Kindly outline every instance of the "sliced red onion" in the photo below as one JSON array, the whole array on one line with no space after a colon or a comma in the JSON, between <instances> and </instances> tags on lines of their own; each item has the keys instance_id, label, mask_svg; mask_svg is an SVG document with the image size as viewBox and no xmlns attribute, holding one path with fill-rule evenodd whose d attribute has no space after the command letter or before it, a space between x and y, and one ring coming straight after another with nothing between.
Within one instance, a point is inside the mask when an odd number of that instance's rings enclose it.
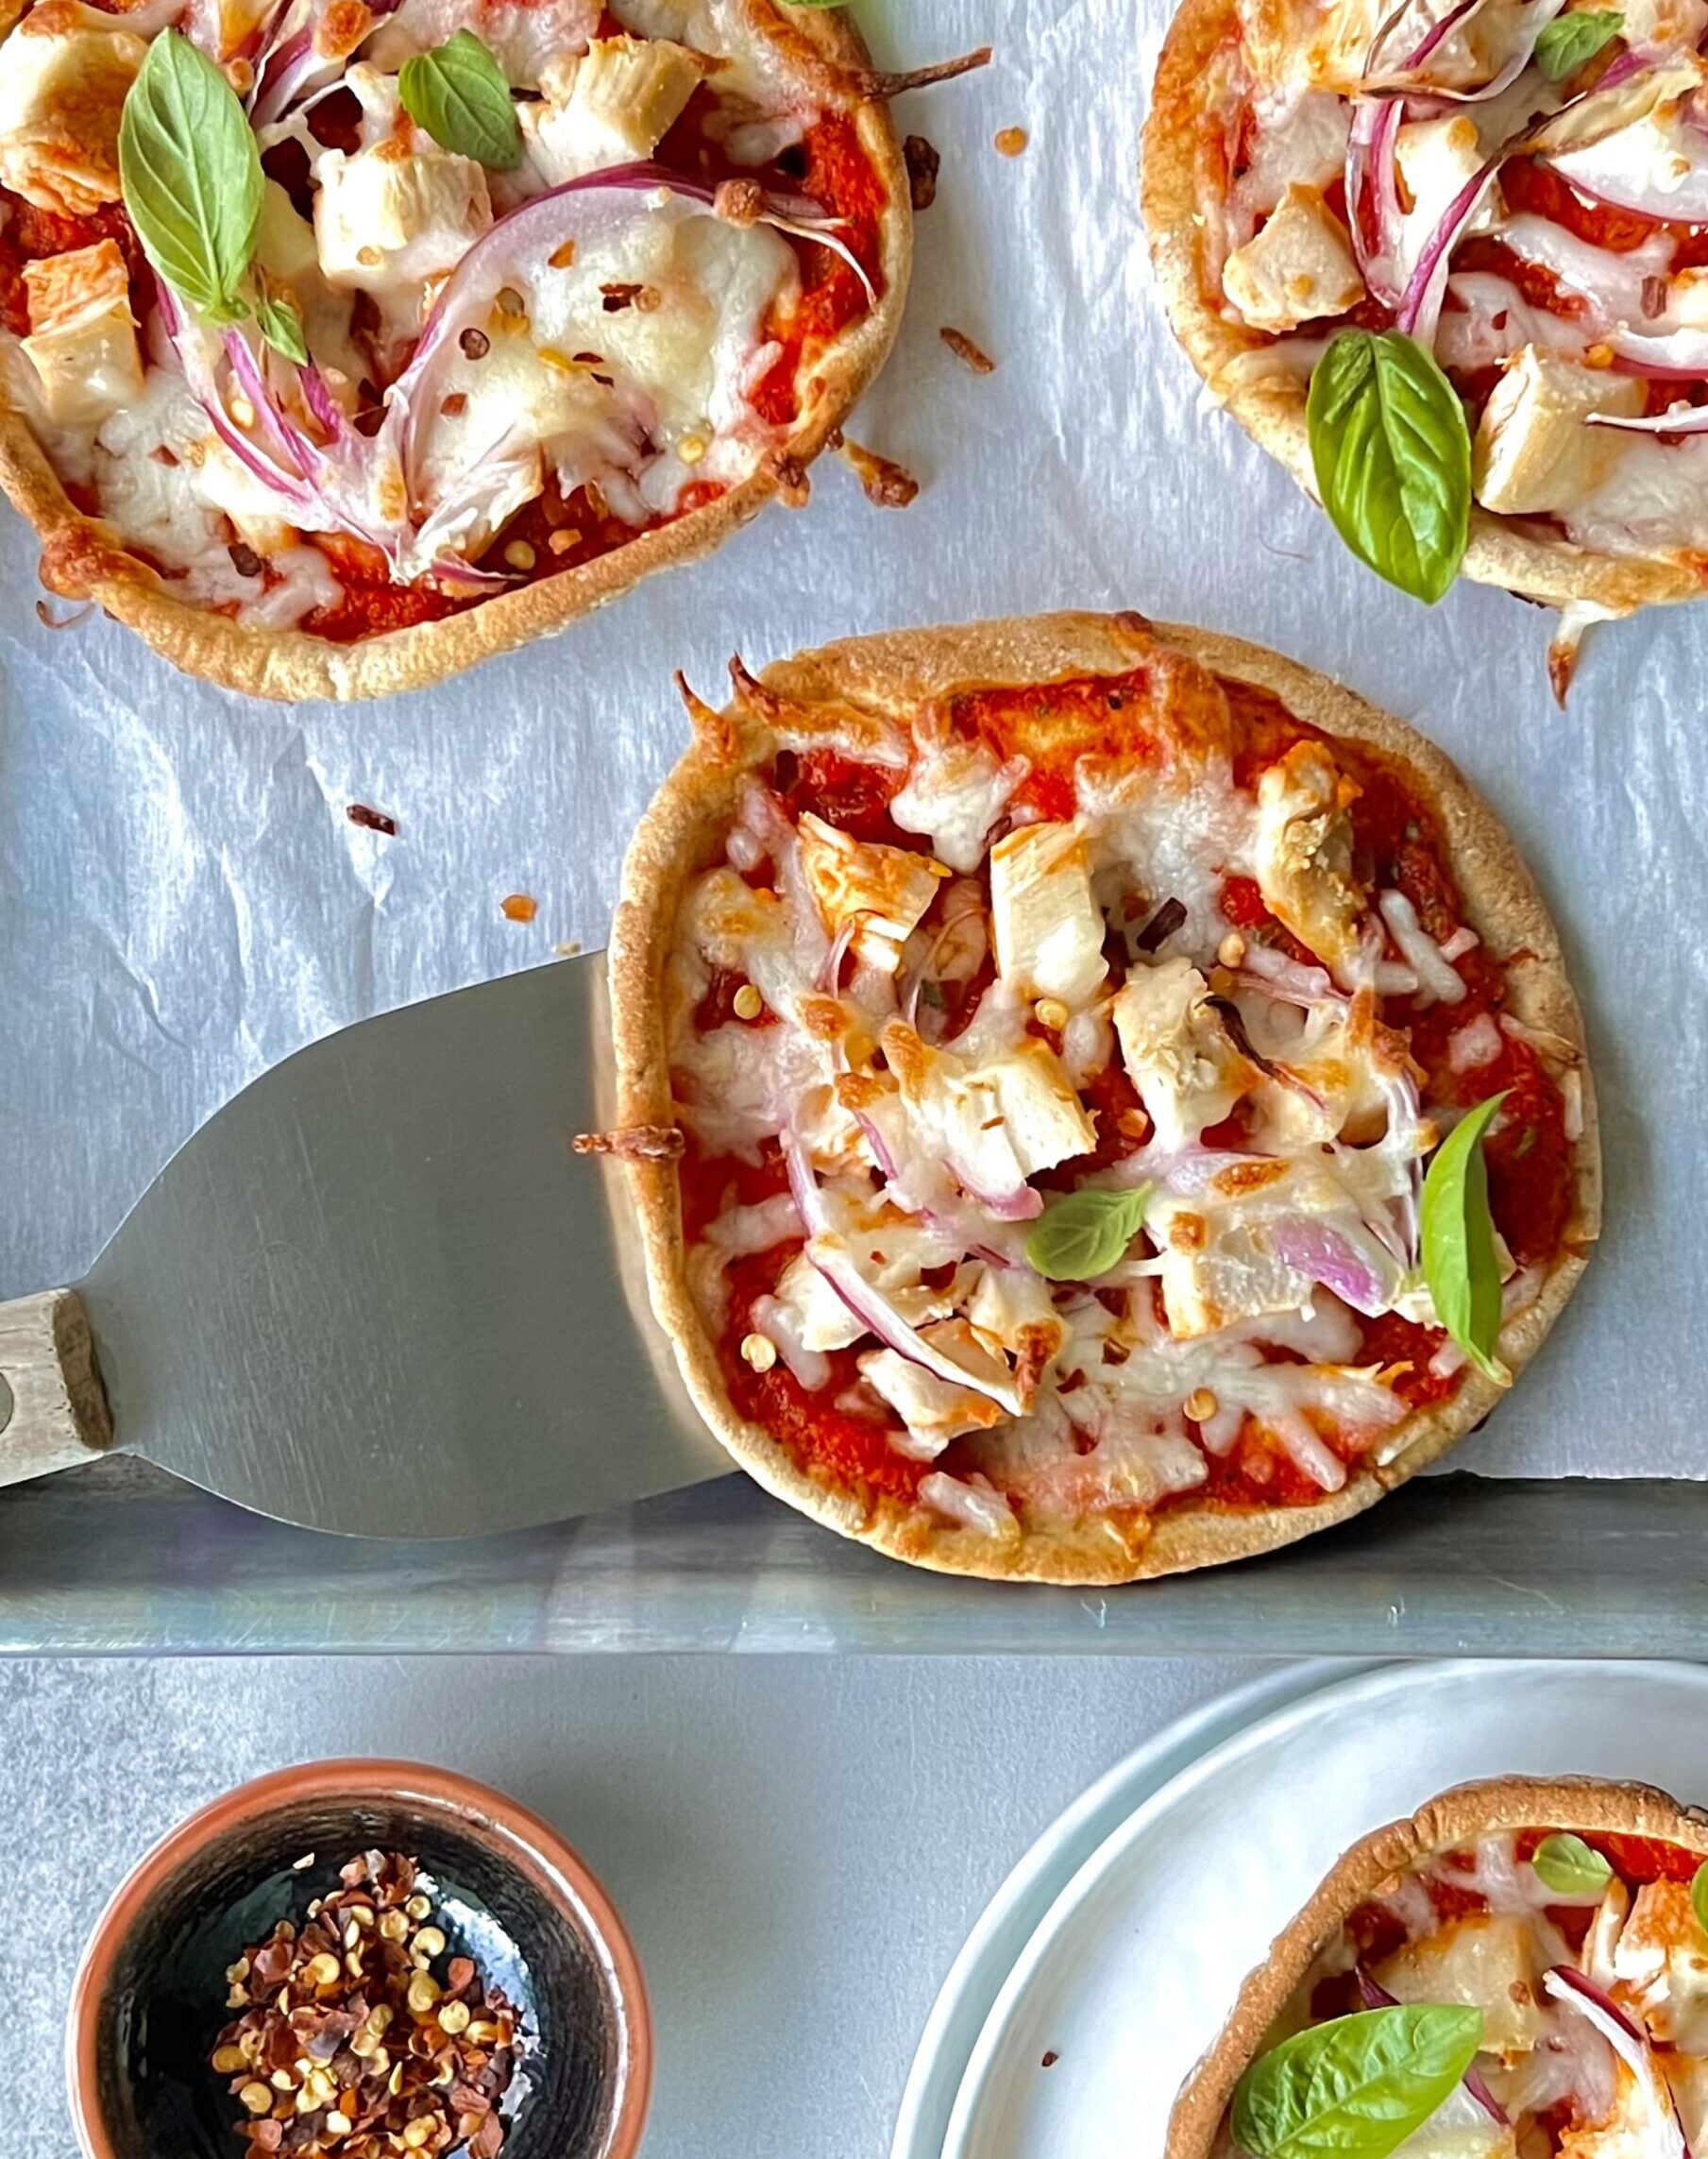
<instances>
[{"instance_id":1,"label":"sliced red onion","mask_svg":"<svg viewBox=\"0 0 1708 2159\"><path fill-rule=\"evenodd\" d=\"M1473 2065L1461 2079L1464 2089L1499 2127L1511 2127L1510 2118ZM1366 2008L1398 2006L1398 1999L1380 1985L1362 1964L1354 1967L1361 1998Z\"/></svg>"},{"instance_id":2,"label":"sliced red onion","mask_svg":"<svg viewBox=\"0 0 1708 2159\"><path fill-rule=\"evenodd\" d=\"M1653 2058L1646 2033L1614 1999L1578 1968L1564 1964L1550 1967L1542 1978L1545 1990L1566 2007L1581 2014L1598 2031L1630 2070L1646 2096L1656 2136L1651 2159L1691 2159L1670 2086Z\"/></svg>"},{"instance_id":3,"label":"sliced red onion","mask_svg":"<svg viewBox=\"0 0 1708 2159\"><path fill-rule=\"evenodd\" d=\"M388 392L385 422L371 439L353 430L313 363L296 370L304 403L330 438L325 447L313 440L276 394L241 329L225 331L221 347L234 382L255 411L259 441L235 424L182 305L162 280L156 280L161 318L189 382L220 439L252 474L279 496L291 522L309 531L341 530L380 550L397 577L412 541L429 536L432 519L420 526L413 510L395 519L380 512L380 481L396 459L411 503L434 370L458 334L483 317L495 293L541 249L548 255L566 241L615 229L635 215L630 197L642 192L709 207L716 188L647 162L587 175L535 196L500 219L470 247L438 296L409 365ZM854 260L810 204L794 197L766 196L762 221L820 242ZM474 596L510 584L502 574L479 569L448 550L437 550L430 571L442 586ZM482 464L505 450L501 442Z\"/></svg>"},{"instance_id":4,"label":"sliced red onion","mask_svg":"<svg viewBox=\"0 0 1708 2159\"><path fill-rule=\"evenodd\" d=\"M1690 435L1708 433L1708 406L1680 405L1664 414L1633 416L1601 414L1589 415L1585 424L1626 432L1657 435Z\"/></svg>"},{"instance_id":5,"label":"sliced red onion","mask_svg":"<svg viewBox=\"0 0 1708 2159\"><path fill-rule=\"evenodd\" d=\"M1328 1289L1355 1310L1369 1318L1378 1318L1391 1307L1389 1290L1371 1265L1340 1232L1322 1222L1302 1216L1276 1223L1269 1236L1274 1250L1285 1265Z\"/></svg>"},{"instance_id":6,"label":"sliced red onion","mask_svg":"<svg viewBox=\"0 0 1708 2159\"><path fill-rule=\"evenodd\" d=\"M388 393L388 403L404 413L402 452L406 473L414 470L419 415L433 407L428 384L443 355L465 330L482 325L494 294L512 279L526 276L526 265L550 254L567 240L591 239L622 224L635 213L627 196L656 192L669 198L709 207L717 194L712 184L686 178L657 163L643 162L611 168L571 179L533 197L496 221L467 250L436 298L408 366ZM810 223L810 207L794 198L767 196L761 220L788 230L804 231ZM807 236L834 246L828 234L813 229Z\"/></svg>"},{"instance_id":7,"label":"sliced red onion","mask_svg":"<svg viewBox=\"0 0 1708 2159\"><path fill-rule=\"evenodd\" d=\"M1482 202L1510 151L1503 148L1488 158L1454 198L1422 251L1398 305L1395 327L1428 347L1431 346L1445 298L1452 250Z\"/></svg>"},{"instance_id":8,"label":"sliced red onion","mask_svg":"<svg viewBox=\"0 0 1708 2159\"><path fill-rule=\"evenodd\" d=\"M843 922L831 946L819 978L820 989L832 995L837 994L842 961L864 918L865 910L856 910Z\"/></svg>"},{"instance_id":9,"label":"sliced red onion","mask_svg":"<svg viewBox=\"0 0 1708 2159\"><path fill-rule=\"evenodd\" d=\"M787 1130L781 1136L791 1190L808 1235L805 1255L865 1327L900 1355L945 1382L983 1395L1015 1418L1023 1413L1019 1392L1013 1383L997 1383L976 1375L924 1340L883 1292L866 1279L841 1244L810 1162L798 1136Z\"/></svg>"},{"instance_id":10,"label":"sliced red onion","mask_svg":"<svg viewBox=\"0 0 1708 2159\"><path fill-rule=\"evenodd\" d=\"M1434 102L1471 104L1492 100L1512 87L1530 62L1543 28L1564 8L1566 0L1528 0L1522 10L1522 36L1494 76L1488 82L1464 88L1430 81L1418 72L1444 42L1484 4L1484 0L1462 0L1438 22L1408 61L1391 76L1378 76L1361 85L1359 96L1388 99L1420 96Z\"/></svg>"}]
</instances>

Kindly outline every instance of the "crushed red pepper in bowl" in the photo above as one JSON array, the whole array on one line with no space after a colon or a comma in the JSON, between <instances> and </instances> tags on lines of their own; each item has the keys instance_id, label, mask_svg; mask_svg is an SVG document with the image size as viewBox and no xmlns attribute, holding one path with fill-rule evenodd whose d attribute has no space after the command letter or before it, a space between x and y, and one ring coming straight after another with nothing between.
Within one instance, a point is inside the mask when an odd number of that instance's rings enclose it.
<instances>
[{"instance_id":1,"label":"crushed red pepper in bowl","mask_svg":"<svg viewBox=\"0 0 1708 2159\"><path fill-rule=\"evenodd\" d=\"M233 2128L254 2152L298 2155L298 2159L442 2159L465 2151L471 2159L496 2159L507 2134L499 2109L524 2044L518 2014L500 1988L485 1982L473 1958L451 1954L417 1862L398 1853L368 1850L341 1868L339 1890L311 1902L301 1928L286 1918L228 1968L228 2008L242 2012L219 2034L210 2061L244 2111Z\"/></svg>"}]
</instances>

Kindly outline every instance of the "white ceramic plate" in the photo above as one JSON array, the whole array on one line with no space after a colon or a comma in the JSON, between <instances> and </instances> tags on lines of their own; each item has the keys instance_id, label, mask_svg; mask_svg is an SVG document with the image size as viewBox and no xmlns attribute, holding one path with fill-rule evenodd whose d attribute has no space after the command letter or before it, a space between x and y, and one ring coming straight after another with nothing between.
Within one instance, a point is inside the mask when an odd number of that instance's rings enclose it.
<instances>
[{"instance_id":1,"label":"white ceramic plate","mask_svg":"<svg viewBox=\"0 0 1708 2159\"><path fill-rule=\"evenodd\" d=\"M951 2116L972 2048L1016 1960L1063 1888L1139 1804L1198 1758L1252 1721L1368 1665L1324 1658L1288 1666L1214 1698L1170 1724L1099 1778L1037 1839L989 1903L946 1976L920 2040L896 2121L889 2159L942 2159Z\"/></svg>"},{"instance_id":2,"label":"white ceramic plate","mask_svg":"<svg viewBox=\"0 0 1708 2159\"><path fill-rule=\"evenodd\" d=\"M1389 1666L1312 1692L1249 1723L1146 1797L1077 1871L1016 1960L974 2045L953 2108L942 2159L1158 2159L1175 2093L1223 2021L1241 1981L1341 1853L1361 1834L1463 1779L1501 1773L1581 1773L1652 1781L1688 1801L1708 1798L1708 1669L1669 1664L1463 1662Z\"/></svg>"}]
</instances>

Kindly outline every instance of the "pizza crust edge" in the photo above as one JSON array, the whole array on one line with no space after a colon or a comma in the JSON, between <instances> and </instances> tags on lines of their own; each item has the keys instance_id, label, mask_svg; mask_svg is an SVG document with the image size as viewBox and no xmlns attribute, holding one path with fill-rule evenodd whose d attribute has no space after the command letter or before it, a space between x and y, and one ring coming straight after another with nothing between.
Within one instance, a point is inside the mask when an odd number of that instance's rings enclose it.
<instances>
[{"instance_id":1,"label":"pizza crust edge","mask_svg":"<svg viewBox=\"0 0 1708 2159\"><path fill-rule=\"evenodd\" d=\"M800 700L844 698L903 710L956 684L1040 681L1074 672L1120 672L1137 664L1155 638L1217 672L1249 679L1332 735L1352 735L1406 758L1419 774L1445 825L1447 859L1463 890L1467 923L1502 954L1529 947L1536 962L1509 976L1510 1011L1525 1024L1561 1034L1583 1059L1583 1134L1578 1145L1573 1245L1586 1246L1599 1232L1601 1180L1595 1106L1581 1016L1549 917L1506 831L1445 755L1410 727L1319 673L1236 638L1138 618L1066 613L846 639L763 669L761 681ZM1442 1408L1417 1412L1396 1431L1411 1433L1401 1454L1312 1504L1231 1513L1188 1496L1164 1511L1137 1560L1093 1525L1003 1539L946 1524L922 1524L915 1510L889 1500L863 1503L811 1477L766 1430L739 1416L727 1395L716 1352L689 1293L675 1164L628 1161L624 1167L641 1230L652 1302L701 1415L740 1465L769 1491L837 1531L927 1570L1088 1587L1159 1576L1269 1552L1361 1512L1444 1453L1485 1418L1503 1391L1473 1370ZM719 763L699 740L663 783L637 829L625 860L609 956L618 1121L623 1125L673 1124L660 982L683 893L729 822L738 775L767 751L752 722L726 715L745 753L739 764ZM1588 1262L1585 1253L1567 1250L1554 1263L1536 1300L1502 1334L1502 1352L1515 1377L1541 1345Z\"/></svg>"}]
</instances>

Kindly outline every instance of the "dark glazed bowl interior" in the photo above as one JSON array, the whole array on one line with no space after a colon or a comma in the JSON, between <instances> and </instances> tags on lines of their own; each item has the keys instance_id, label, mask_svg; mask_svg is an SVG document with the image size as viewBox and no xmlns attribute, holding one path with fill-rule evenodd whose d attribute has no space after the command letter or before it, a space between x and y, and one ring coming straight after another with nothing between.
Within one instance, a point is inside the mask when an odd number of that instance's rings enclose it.
<instances>
[{"instance_id":1,"label":"dark glazed bowl interior","mask_svg":"<svg viewBox=\"0 0 1708 2159\"><path fill-rule=\"evenodd\" d=\"M282 1774L277 1801L244 1809L242 1793L217 1804L207 1835L194 1822L142 1865L97 1930L78 1983L68 2060L87 2149L100 2159L249 2159L250 2146L233 2133L243 2110L207 2063L222 2028L237 2012L227 2008L226 1969L285 1916L302 1924L310 1899L334 1889L342 1863L370 1847L401 1852L419 1862L450 1955L467 1954L518 2008L528 2044L499 2110L509 2125L503 2159L620 2159L636 2145L650 2066L645 2008L633 1954L595 1884L561 1872L553 1854L523 1841L530 1818L490 1794L498 1820L443 1794L414 1789L401 1764L396 1778L332 1791L316 1787L324 1769ZM141 1900L127 1915L120 1909L140 1882Z\"/></svg>"}]
</instances>

